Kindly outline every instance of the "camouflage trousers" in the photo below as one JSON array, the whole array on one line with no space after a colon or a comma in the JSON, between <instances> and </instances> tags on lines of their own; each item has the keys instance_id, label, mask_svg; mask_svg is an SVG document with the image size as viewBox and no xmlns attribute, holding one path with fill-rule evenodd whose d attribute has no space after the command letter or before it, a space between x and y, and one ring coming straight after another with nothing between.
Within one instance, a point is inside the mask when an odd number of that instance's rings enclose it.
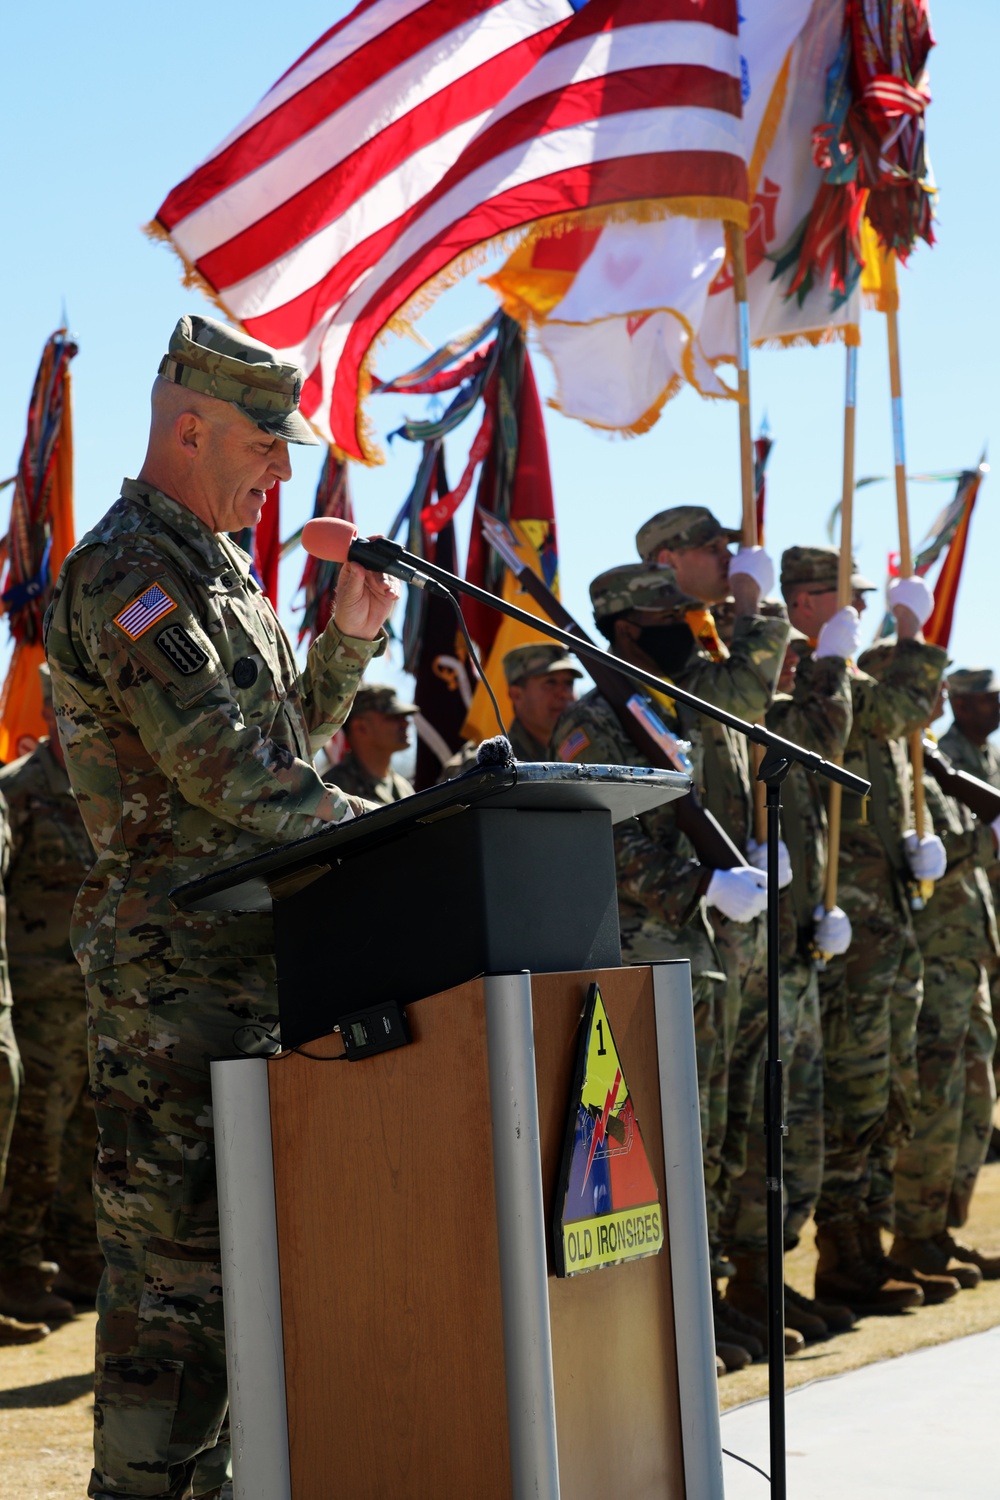
<instances>
[{"instance_id":1,"label":"camouflage trousers","mask_svg":"<svg viewBox=\"0 0 1000 1500\"><path fill-rule=\"evenodd\" d=\"M733 922L717 913L711 914L716 943L726 970L724 1051L719 1060L715 1087L725 1098L720 1141L711 1143L718 1153L720 1165L718 1191L720 1226L728 1222L732 1212L730 1201L747 1165L747 1144L759 1071L766 1046L767 1008L766 924L763 916L747 924Z\"/></svg>"},{"instance_id":2,"label":"camouflage trousers","mask_svg":"<svg viewBox=\"0 0 1000 1500\"><path fill-rule=\"evenodd\" d=\"M725 1073L719 1062L723 1054L725 1019L725 991L722 970L708 970L704 961L708 937L687 944L683 934L664 934L655 938L639 932L622 932L622 960L624 964L647 964L673 959L686 959L690 962L703 1162L710 1246L715 1249L718 1244L720 1154L725 1126Z\"/></svg>"},{"instance_id":3,"label":"camouflage trousers","mask_svg":"<svg viewBox=\"0 0 1000 1500\"><path fill-rule=\"evenodd\" d=\"M0 1005L0 1191L3 1195L0 1199L0 1210L6 1201L4 1182L9 1144L14 1125L22 1076L18 1047L14 1032L10 1005Z\"/></svg>"},{"instance_id":4,"label":"camouflage trousers","mask_svg":"<svg viewBox=\"0 0 1000 1500\"><path fill-rule=\"evenodd\" d=\"M987 966L992 1018L995 1030L1000 1036L1000 955L991 955L987 962ZM994 1055L993 1067L996 1086L1000 1092L1000 1048ZM994 887L994 902L998 898Z\"/></svg>"},{"instance_id":5,"label":"camouflage trousers","mask_svg":"<svg viewBox=\"0 0 1000 1500\"><path fill-rule=\"evenodd\" d=\"M785 1249L793 1248L815 1208L822 1179L823 1151L823 1056L817 973L809 960L796 954L782 961L779 992L780 1006L779 1025L783 1075L784 1114L788 1133L783 1142L783 1204ZM723 1240L731 1251L763 1252L767 1245L766 1148L764 1107L766 1056L761 1057L746 1144L746 1168L732 1186L723 1227Z\"/></svg>"},{"instance_id":6,"label":"camouflage trousers","mask_svg":"<svg viewBox=\"0 0 1000 1500\"><path fill-rule=\"evenodd\" d=\"M846 955L832 959L819 978L824 1055L824 1170L816 1222L868 1216L889 1227L892 1222L892 1183L896 1149L912 1128L911 1115L916 1093L915 1033L922 992L922 965L912 928L897 893L892 870L885 861L863 882L842 880L838 900L852 922L853 941Z\"/></svg>"},{"instance_id":7,"label":"camouflage trousers","mask_svg":"<svg viewBox=\"0 0 1000 1500\"><path fill-rule=\"evenodd\" d=\"M276 990L273 963L269 958L184 960L172 958L145 966L125 964L87 976L91 1073L99 1139L95 1176L96 1227L107 1265L99 1292L95 1394L95 1465L88 1494L178 1500L213 1493L228 1482L227 1390L216 1179L209 1060L240 1054L233 1036L248 1023L276 1023Z\"/></svg>"},{"instance_id":8,"label":"camouflage trousers","mask_svg":"<svg viewBox=\"0 0 1000 1500\"><path fill-rule=\"evenodd\" d=\"M42 994L22 983L15 992L14 1026L23 1065L23 1082L8 1155L6 1204L0 1228L0 1270L36 1265L48 1256L96 1254L92 1184L92 1173L96 1134L92 1104L89 1097L85 998L82 977L74 962L71 976L59 976ZM18 981L17 969L12 969L12 981Z\"/></svg>"},{"instance_id":9,"label":"camouflage trousers","mask_svg":"<svg viewBox=\"0 0 1000 1500\"><path fill-rule=\"evenodd\" d=\"M899 1234L918 1239L930 1238L950 1225L959 1228L965 1221L977 1177L989 1144L996 1091L992 1072L995 1036L986 970L974 959L951 954L945 958L925 957L923 1002L917 1025L917 1061L919 1092L912 1139L899 1149L895 1166L895 1228Z\"/></svg>"}]
</instances>

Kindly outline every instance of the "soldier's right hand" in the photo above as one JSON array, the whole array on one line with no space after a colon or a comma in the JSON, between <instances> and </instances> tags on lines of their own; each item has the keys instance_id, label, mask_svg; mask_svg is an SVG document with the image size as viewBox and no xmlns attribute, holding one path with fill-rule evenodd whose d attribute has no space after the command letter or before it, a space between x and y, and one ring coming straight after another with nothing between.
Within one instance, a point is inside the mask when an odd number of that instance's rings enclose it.
<instances>
[{"instance_id":1,"label":"soldier's right hand","mask_svg":"<svg viewBox=\"0 0 1000 1500\"><path fill-rule=\"evenodd\" d=\"M748 922L764 911L767 901L767 872L748 866L739 866L728 870L715 870L706 893L706 901L709 906L714 906L731 920L742 923Z\"/></svg>"},{"instance_id":2,"label":"soldier's right hand","mask_svg":"<svg viewBox=\"0 0 1000 1500\"><path fill-rule=\"evenodd\" d=\"M860 617L857 610L850 605L840 609L824 623L820 629L814 654L814 658L837 657L847 660L856 659L860 642Z\"/></svg>"},{"instance_id":3,"label":"soldier's right hand","mask_svg":"<svg viewBox=\"0 0 1000 1500\"><path fill-rule=\"evenodd\" d=\"M836 906L828 911L821 903L814 911L815 928L814 937L815 944L819 952L827 956L839 956L846 952L852 940L852 930L850 921L846 913Z\"/></svg>"}]
</instances>

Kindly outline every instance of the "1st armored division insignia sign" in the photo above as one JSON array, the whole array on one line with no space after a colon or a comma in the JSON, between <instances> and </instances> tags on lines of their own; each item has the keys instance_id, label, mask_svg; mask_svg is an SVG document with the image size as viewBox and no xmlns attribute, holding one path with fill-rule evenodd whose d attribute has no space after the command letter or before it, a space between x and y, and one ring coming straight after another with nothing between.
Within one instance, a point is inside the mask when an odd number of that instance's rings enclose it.
<instances>
[{"instance_id":1,"label":"1st armored division insignia sign","mask_svg":"<svg viewBox=\"0 0 1000 1500\"><path fill-rule=\"evenodd\" d=\"M659 1253L664 1241L662 1209L599 986L591 984L585 1005L560 1175L554 1202L553 1244L556 1275L563 1277Z\"/></svg>"}]
</instances>

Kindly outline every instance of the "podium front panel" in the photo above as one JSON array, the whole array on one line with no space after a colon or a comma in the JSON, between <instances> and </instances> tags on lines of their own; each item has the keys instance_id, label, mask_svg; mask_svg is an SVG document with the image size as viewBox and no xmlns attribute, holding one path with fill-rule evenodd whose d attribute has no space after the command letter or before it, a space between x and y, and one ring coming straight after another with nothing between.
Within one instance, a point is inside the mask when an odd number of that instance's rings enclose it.
<instances>
[{"instance_id":1,"label":"podium front panel","mask_svg":"<svg viewBox=\"0 0 1000 1500\"><path fill-rule=\"evenodd\" d=\"M412 1500L509 1500L512 1496L483 984L474 980L409 1007L413 1044L357 1063L334 1061L340 1039L328 1038L268 1063L292 1500L377 1500L396 1495ZM670 1234L655 1257L548 1283L561 1493L568 1500L605 1500L610 1492L637 1500L683 1500L686 1490L682 1427L685 1396L677 1375ZM589 983L598 978L661 1200L666 1209L652 970L645 967L531 976L543 1194L549 1220L558 1176L582 1006Z\"/></svg>"}]
</instances>

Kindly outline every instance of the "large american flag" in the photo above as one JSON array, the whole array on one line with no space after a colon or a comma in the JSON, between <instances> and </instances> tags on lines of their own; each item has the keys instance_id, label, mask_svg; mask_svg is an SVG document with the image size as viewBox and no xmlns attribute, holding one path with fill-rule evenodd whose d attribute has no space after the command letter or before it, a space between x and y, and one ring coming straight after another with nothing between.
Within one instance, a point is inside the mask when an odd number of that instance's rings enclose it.
<instances>
[{"instance_id":1,"label":"large american flag","mask_svg":"<svg viewBox=\"0 0 1000 1500\"><path fill-rule=\"evenodd\" d=\"M164 201L155 221L233 320L307 369L301 408L323 435L349 456L372 458L361 415L373 345L386 327L476 247L543 219L554 220L581 210L638 214L671 210L745 222L747 183L742 123L736 0L556 0L363 0L349 16L326 33L276 84L241 125Z\"/></svg>"}]
</instances>

